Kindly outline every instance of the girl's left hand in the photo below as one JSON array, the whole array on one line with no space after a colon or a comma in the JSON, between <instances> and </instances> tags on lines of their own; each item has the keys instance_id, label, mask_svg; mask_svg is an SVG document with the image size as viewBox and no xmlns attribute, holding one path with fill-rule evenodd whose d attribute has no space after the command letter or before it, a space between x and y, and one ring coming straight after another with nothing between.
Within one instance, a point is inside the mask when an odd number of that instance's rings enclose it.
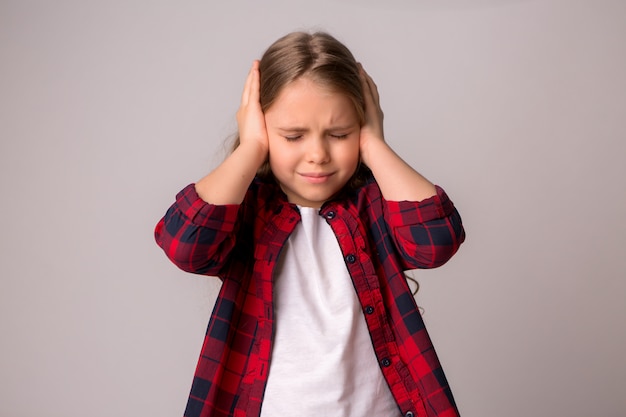
<instances>
[{"instance_id":1,"label":"girl's left hand","mask_svg":"<svg viewBox=\"0 0 626 417\"><path fill-rule=\"evenodd\" d=\"M368 145L373 141L380 141L384 142L383 125L384 114L380 106L380 99L377 87L372 78L366 72L359 63L361 80L365 103L365 122L361 128L360 135L360 151L365 164L369 165L365 159L369 155L368 151Z\"/></svg>"},{"instance_id":2,"label":"girl's left hand","mask_svg":"<svg viewBox=\"0 0 626 417\"><path fill-rule=\"evenodd\" d=\"M383 113L380 106L378 90L372 79L361 67L360 72L365 104L365 120L360 132L360 154L362 162L370 169L386 201L421 201L436 194L437 190L434 185L415 170L397 155L384 140L383 129Z\"/></svg>"}]
</instances>

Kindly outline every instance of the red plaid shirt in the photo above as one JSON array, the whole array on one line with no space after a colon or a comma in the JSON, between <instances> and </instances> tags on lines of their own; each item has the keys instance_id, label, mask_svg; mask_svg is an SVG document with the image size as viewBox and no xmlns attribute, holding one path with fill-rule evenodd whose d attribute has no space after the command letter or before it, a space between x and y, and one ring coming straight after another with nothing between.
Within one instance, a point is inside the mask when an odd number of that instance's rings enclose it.
<instances>
[{"instance_id":1,"label":"red plaid shirt","mask_svg":"<svg viewBox=\"0 0 626 417\"><path fill-rule=\"evenodd\" d=\"M223 283L209 322L185 413L185 417L244 417L259 416L270 363L274 319L273 300L273 271L281 250L300 219L297 207L287 202L285 196L277 185L256 179L241 205L210 205L199 198L192 184L177 195L176 201L156 227L156 240L171 260L184 271L220 277ZM402 414L407 417L448 417L459 416L453 397L404 275L404 270L439 267L455 253L465 237L460 216L443 190L437 187L437 195L419 203L385 201L374 179L364 186L324 204L320 210L336 234L348 270L360 301L379 365Z\"/></svg>"}]
</instances>

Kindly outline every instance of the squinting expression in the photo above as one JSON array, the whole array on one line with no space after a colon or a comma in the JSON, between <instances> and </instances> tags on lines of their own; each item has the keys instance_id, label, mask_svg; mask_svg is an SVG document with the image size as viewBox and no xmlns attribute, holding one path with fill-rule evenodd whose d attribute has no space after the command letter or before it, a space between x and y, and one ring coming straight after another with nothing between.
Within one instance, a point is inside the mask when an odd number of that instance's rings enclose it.
<instances>
[{"instance_id":1,"label":"squinting expression","mask_svg":"<svg viewBox=\"0 0 626 417\"><path fill-rule=\"evenodd\" d=\"M323 203L333 197L348 181L356 171L359 160L359 147L360 125L356 111L351 101L346 95L330 91L316 84L308 78L302 77L285 86L275 101L265 113L265 118L269 141L269 162L271 170L291 203L302 206L319 208Z\"/></svg>"}]
</instances>

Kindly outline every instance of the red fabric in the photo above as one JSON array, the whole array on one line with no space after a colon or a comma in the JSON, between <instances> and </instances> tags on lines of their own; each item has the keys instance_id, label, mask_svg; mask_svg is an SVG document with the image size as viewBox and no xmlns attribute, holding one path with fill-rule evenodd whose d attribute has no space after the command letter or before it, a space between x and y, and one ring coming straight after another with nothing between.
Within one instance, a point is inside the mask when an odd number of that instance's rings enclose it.
<instances>
[{"instance_id":1,"label":"red fabric","mask_svg":"<svg viewBox=\"0 0 626 417\"><path fill-rule=\"evenodd\" d=\"M205 203L198 196L191 184L177 195L176 201L155 228L156 241L176 265L185 271L219 277L223 283L209 323L185 413L185 417L259 416L271 355L274 318L272 276L280 251L300 218L297 207L289 203L276 184L255 180L241 205L216 206ZM376 183L372 180L358 190L344 193L341 198L325 203L320 210L337 236L346 264L361 303L379 365L403 416L450 417L459 416L451 391L403 273L407 269L438 267L443 264L457 251L465 236L460 216L443 190L437 186L437 195L420 203L385 201Z\"/></svg>"}]
</instances>

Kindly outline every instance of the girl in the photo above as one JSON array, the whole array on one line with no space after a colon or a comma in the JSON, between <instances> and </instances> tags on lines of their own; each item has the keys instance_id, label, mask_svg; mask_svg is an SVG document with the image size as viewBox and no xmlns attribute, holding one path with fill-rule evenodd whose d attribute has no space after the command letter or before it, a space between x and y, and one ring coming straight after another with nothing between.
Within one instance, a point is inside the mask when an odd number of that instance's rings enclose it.
<instances>
[{"instance_id":1,"label":"girl","mask_svg":"<svg viewBox=\"0 0 626 417\"><path fill-rule=\"evenodd\" d=\"M377 87L344 45L326 33L291 33L272 44L259 61L255 61L247 77L237 117L239 135L235 150L209 175L182 190L156 229L156 240L170 259L185 271L219 277L223 283L210 320L185 413L186 417L229 416L258 416L411 417L458 416L458 410L404 275L404 270L439 267L455 253L465 236L460 217L447 195L404 162L385 142Z\"/></svg>"}]
</instances>

